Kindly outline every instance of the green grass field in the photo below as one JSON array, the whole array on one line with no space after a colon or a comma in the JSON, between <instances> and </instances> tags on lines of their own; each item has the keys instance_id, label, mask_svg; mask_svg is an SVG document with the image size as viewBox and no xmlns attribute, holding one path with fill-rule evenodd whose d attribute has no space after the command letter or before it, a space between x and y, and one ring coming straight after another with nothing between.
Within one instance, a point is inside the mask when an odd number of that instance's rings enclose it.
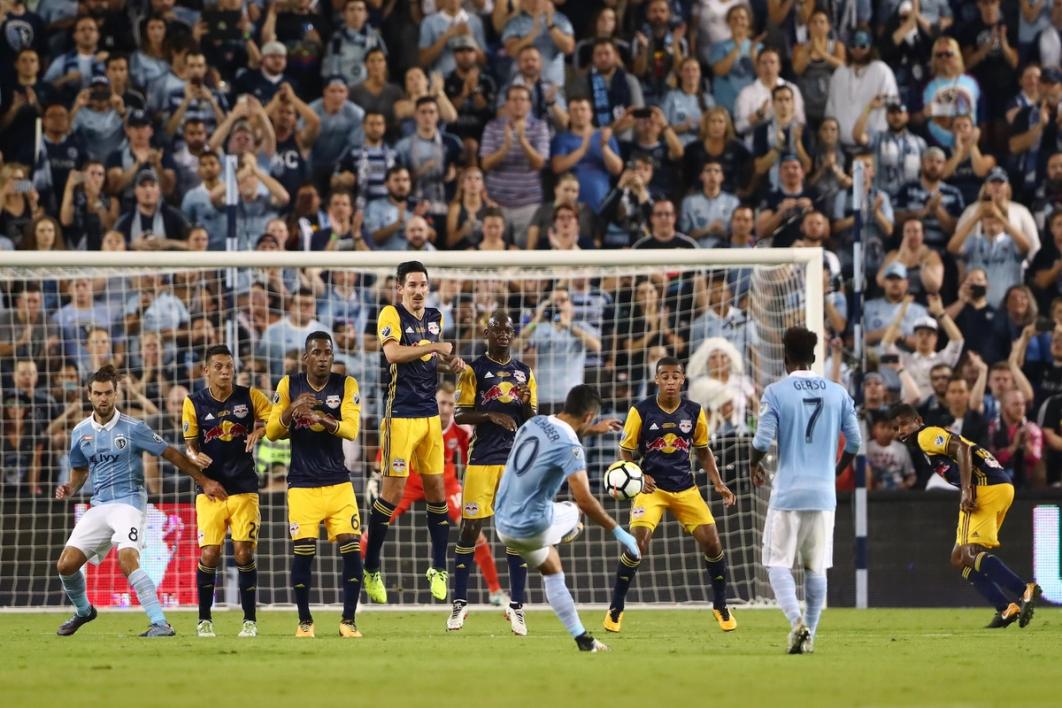
<instances>
[{"instance_id":1,"label":"green grass field","mask_svg":"<svg viewBox=\"0 0 1062 708\"><path fill-rule=\"evenodd\" d=\"M740 629L724 636L706 611L629 611L621 635L604 636L598 612L582 611L583 622L613 649L608 654L581 655L555 618L546 611L528 612L529 637L512 637L499 609L473 611L463 631L445 633L446 608L434 613L363 612L359 620L364 639L344 641L335 636L338 613L316 612L317 639L295 640L293 612L262 612L258 639L236 639L240 616L234 612L215 613L216 640L196 638L194 613L169 613L179 637L149 640L135 637L147 624L140 612L106 612L70 639L53 635L65 614L0 614L4 661L0 665L0 690L3 706L197 707L206 706L318 708L324 706L483 706L691 708L711 706L1059 705L1062 701L1059 659L1062 642L1062 609L1039 608L1030 627L991 631L980 628L992 614L986 610L826 610L813 656L784 656L785 622L779 610L736 610Z\"/></svg>"}]
</instances>

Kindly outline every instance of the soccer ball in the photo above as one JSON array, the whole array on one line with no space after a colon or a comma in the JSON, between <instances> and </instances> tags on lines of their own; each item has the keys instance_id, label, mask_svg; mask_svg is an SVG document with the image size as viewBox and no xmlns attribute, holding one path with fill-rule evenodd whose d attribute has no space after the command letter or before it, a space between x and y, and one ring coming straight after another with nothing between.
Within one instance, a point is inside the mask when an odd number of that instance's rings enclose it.
<instances>
[{"instance_id":1,"label":"soccer ball","mask_svg":"<svg viewBox=\"0 0 1062 708\"><path fill-rule=\"evenodd\" d=\"M630 500L642 492L644 481L642 470L637 464L631 461L620 460L609 466L605 473L604 482L605 488L610 497L619 500Z\"/></svg>"}]
</instances>

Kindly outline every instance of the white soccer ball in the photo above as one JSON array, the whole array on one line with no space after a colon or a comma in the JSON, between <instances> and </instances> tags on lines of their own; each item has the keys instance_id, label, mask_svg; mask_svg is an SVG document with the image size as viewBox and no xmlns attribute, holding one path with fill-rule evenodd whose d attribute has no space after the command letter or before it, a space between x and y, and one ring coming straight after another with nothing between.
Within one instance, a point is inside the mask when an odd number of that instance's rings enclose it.
<instances>
[{"instance_id":1,"label":"white soccer ball","mask_svg":"<svg viewBox=\"0 0 1062 708\"><path fill-rule=\"evenodd\" d=\"M610 497L619 500L629 500L641 493L644 485L644 477L641 468L635 463L631 461L620 460L610 465L606 471L604 479L605 488Z\"/></svg>"}]
</instances>

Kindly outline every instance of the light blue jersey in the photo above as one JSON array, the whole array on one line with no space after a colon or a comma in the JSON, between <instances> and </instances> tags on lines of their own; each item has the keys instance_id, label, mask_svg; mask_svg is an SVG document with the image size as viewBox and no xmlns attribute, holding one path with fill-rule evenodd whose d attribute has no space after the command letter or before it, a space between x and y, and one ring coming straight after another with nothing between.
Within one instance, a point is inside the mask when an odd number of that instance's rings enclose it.
<instances>
[{"instance_id":1,"label":"light blue jersey","mask_svg":"<svg viewBox=\"0 0 1062 708\"><path fill-rule=\"evenodd\" d=\"M76 425L71 436L70 464L74 468L89 468L89 483L93 490L92 505L121 502L145 511L147 496L140 456L144 452L159 456L169 445L142 421L115 411L109 423L100 426L91 415Z\"/></svg>"},{"instance_id":2,"label":"light blue jersey","mask_svg":"<svg viewBox=\"0 0 1062 708\"><path fill-rule=\"evenodd\" d=\"M843 431L846 439L845 451L855 453L860 445L861 435L853 401L844 388L810 371L799 370L767 387L762 396L758 426L753 443L755 449L765 453L774 439L778 438L778 467L774 478L769 507L781 510L834 510L836 506L835 471L839 434Z\"/></svg>"},{"instance_id":3,"label":"light blue jersey","mask_svg":"<svg viewBox=\"0 0 1062 708\"><path fill-rule=\"evenodd\" d=\"M554 500L566 478L586 469L585 455L581 443L571 426L555 417L540 415L532 418L517 431L496 496L495 507L495 523L498 533L511 538L530 538L548 529L552 525Z\"/></svg>"}]
</instances>

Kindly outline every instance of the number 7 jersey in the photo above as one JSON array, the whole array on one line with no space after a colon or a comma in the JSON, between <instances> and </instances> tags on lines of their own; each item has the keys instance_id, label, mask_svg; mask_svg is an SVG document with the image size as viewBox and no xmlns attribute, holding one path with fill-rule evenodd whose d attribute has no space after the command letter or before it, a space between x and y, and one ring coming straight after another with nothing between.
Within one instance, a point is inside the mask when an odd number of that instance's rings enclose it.
<instances>
[{"instance_id":1,"label":"number 7 jersey","mask_svg":"<svg viewBox=\"0 0 1062 708\"><path fill-rule=\"evenodd\" d=\"M845 388L810 371L799 370L767 387L762 396L757 431L752 445L756 449L765 453L776 436L778 441L778 463L772 486L769 508L784 510L834 510L836 506L835 473L839 436L842 431L846 437L845 451L856 453L862 440L853 401Z\"/></svg>"}]
</instances>

